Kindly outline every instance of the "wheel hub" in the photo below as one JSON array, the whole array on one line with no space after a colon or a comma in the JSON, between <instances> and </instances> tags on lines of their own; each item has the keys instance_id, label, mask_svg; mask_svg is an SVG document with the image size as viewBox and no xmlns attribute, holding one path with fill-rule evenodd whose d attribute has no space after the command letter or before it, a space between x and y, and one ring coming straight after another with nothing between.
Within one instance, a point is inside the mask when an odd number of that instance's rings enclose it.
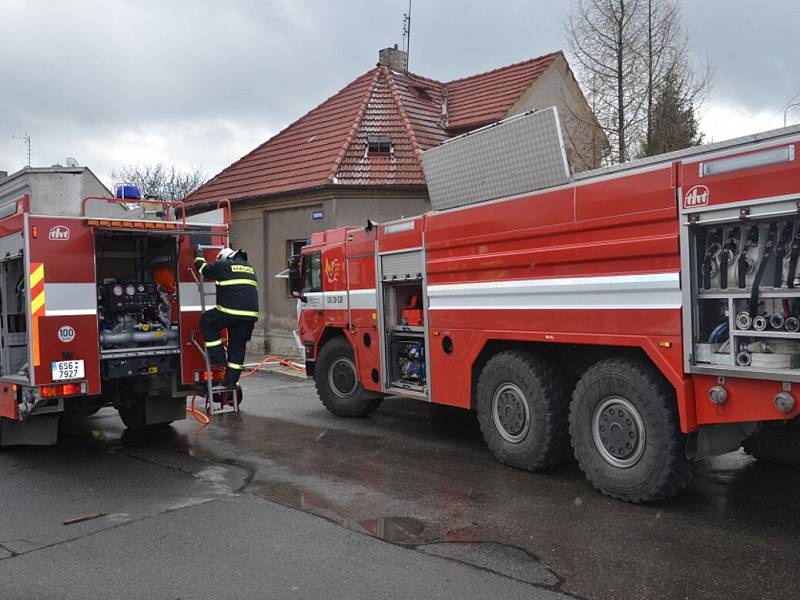
<instances>
[{"instance_id":1,"label":"wheel hub","mask_svg":"<svg viewBox=\"0 0 800 600\"><path fill-rule=\"evenodd\" d=\"M492 409L495 426L502 437L508 442L517 443L524 439L530 427L530 411L527 399L519 387L509 382L500 386L496 391L493 398Z\"/></svg>"},{"instance_id":2,"label":"wheel hub","mask_svg":"<svg viewBox=\"0 0 800 600\"><path fill-rule=\"evenodd\" d=\"M355 370L355 366L352 360L346 357L338 357L332 362L328 372L328 380L331 390L338 396L342 398L348 398L354 393L358 385L358 381Z\"/></svg>"},{"instance_id":3,"label":"wheel hub","mask_svg":"<svg viewBox=\"0 0 800 600\"><path fill-rule=\"evenodd\" d=\"M628 468L637 463L644 451L645 445L645 429L641 416L635 406L625 398L619 397L612 397L606 399L598 405L594 412L593 419L593 436L595 445L600 454L608 463L621 468Z\"/></svg>"}]
</instances>

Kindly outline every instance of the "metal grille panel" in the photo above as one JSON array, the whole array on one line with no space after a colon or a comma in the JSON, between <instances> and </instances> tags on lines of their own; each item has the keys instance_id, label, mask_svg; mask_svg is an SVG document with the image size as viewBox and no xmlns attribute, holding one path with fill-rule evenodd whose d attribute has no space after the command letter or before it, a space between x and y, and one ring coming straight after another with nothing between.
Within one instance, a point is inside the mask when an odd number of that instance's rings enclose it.
<instances>
[{"instance_id":1,"label":"metal grille panel","mask_svg":"<svg viewBox=\"0 0 800 600\"><path fill-rule=\"evenodd\" d=\"M506 197L568 183L570 179L556 108L546 109L517 116L446 142L423 153L423 162L432 209L441 210Z\"/></svg>"}]
</instances>

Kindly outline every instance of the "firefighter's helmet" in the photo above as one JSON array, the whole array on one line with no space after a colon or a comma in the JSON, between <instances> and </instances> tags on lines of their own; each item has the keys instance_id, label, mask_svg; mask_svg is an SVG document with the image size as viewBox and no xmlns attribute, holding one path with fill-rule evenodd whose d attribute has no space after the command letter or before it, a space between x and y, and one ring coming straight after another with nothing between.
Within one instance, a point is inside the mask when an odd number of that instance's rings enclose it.
<instances>
[{"instance_id":1,"label":"firefighter's helmet","mask_svg":"<svg viewBox=\"0 0 800 600\"><path fill-rule=\"evenodd\" d=\"M224 247L226 248L221 249L217 255L216 258L217 261L226 260L230 260L235 255L235 251L228 247Z\"/></svg>"}]
</instances>

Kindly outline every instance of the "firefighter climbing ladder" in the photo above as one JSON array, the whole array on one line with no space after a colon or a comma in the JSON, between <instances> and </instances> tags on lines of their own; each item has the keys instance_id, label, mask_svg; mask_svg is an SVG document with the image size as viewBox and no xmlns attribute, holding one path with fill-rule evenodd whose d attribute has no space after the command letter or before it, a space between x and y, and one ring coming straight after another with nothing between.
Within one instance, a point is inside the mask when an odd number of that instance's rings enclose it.
<instances>
[{"instance_id":1,"label":"firefighter climbing ladder","mask_svg":"<svg viewBox=\"0 0 800 600\"><path fill-rule=\"evenodd\" d=\"M233 412L239 412L239 397L236 389L228 390L223 386L214 386L212 369L208 352L198 339L197 331L193 330L191 334L191 338L194 345L204 356L206 371L206 384L207 390L206 403L207 413L211 416ZM201 314L205 313L206 309L205 298L213 293L206 292L202 277L198 275L193 267L188 269L197 283L200 300ZM227 391L231 392L233 403L215 408L214 397L215 393L220 394ZM197 250L201 252L208 249L220 250L225 247L221 245L198 245Z\"/></svg>"}]
</instances>

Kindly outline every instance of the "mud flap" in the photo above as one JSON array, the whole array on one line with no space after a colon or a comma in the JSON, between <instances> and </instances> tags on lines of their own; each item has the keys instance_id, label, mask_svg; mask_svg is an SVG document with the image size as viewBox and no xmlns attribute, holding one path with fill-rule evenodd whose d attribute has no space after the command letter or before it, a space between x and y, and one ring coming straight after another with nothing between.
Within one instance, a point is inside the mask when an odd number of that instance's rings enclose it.
<instances>
[{"instance_id":1,"label":"mud flap","mask_svg":"<svg viewBox=\"0 0 800 600\"><path fill-rule=\"evenodd\" d=\"M45 446L55 445L57 441L59 414L31 416L22 422L0 417L0 446L30 445Z\"/></svg>"},{"instance_id":2,"label":"mud flap","mask_svg":"<svg viewBox=\"0 0 800 600\"><path fill-rule=\"evenodd\" d=\"M689 433L686 449L687 459L694 461L721 455L738 450L743 440L755 431L756 423L731 423L727 424L709 425L702 427L696 432Z\"/></svg>"}]
</instances>

